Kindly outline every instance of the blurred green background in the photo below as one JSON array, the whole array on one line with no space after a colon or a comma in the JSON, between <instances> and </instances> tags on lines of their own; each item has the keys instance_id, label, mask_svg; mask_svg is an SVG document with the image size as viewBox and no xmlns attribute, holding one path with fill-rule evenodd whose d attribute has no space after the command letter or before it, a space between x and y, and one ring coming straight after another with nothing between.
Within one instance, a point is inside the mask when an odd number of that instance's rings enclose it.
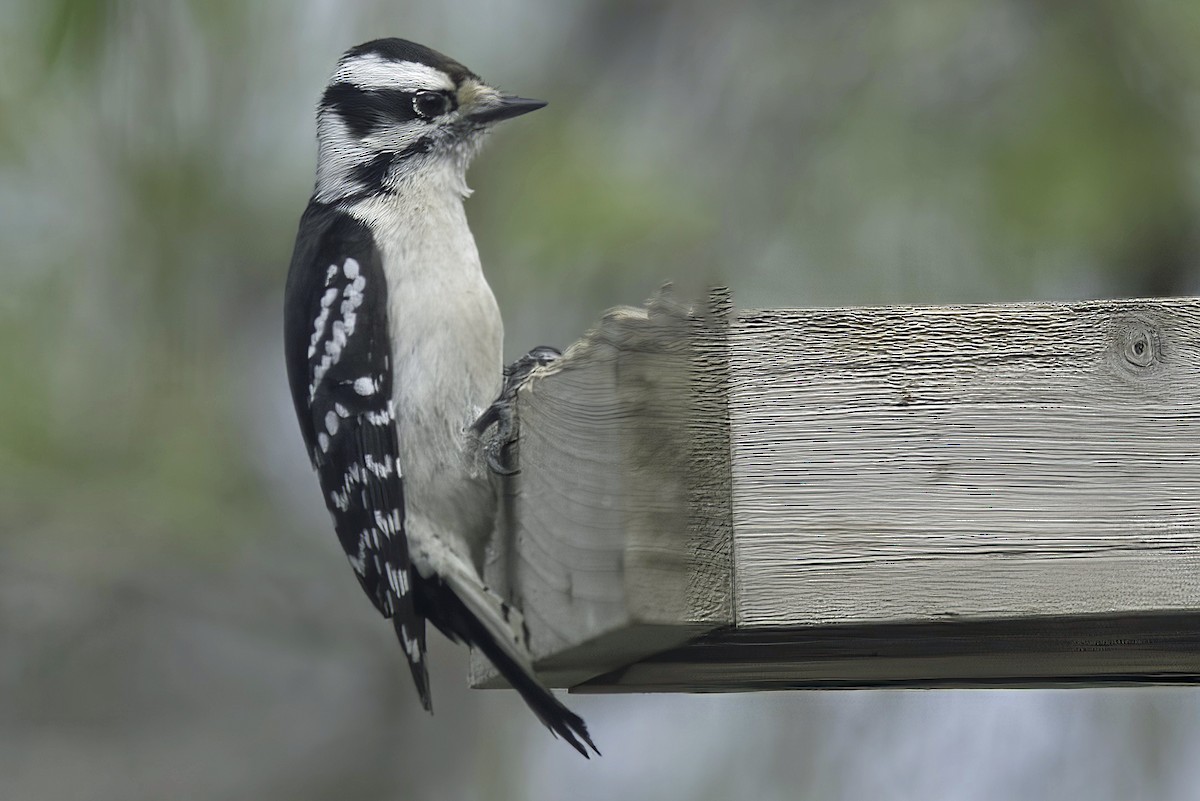
<instances>
[{"instance_id":1,"label":"blurred green background","mask_svg":"<svg viewBox=\"0 0 1200 801\"><path fill-rule=\"evenodd\" d=\"M692 296L714 281L730 284L741 307L970 302L1198 293L1200 274L1200 2L868 1L746 4L623 0L392 2L181 0L8 1L0 5L0 753L0 799L21 799L725 799L1195 798L1200 782L1200 693L1188 690L874 693L574 698L606 756L587 764L543 730L512 692L467 692L463 651L434 642L436 718L421 714L392 634L363 598L333 537L292 418L282 363L280 305L293 234L313 181L315 103L339 53L358 41L397 34L441 49L507 89L551 101L548 110L503 127L474 169L468 211L507 324L510 356L538 343L569 344L611 304L639 302L667 279Z\"/></svg>"}]
</instances>

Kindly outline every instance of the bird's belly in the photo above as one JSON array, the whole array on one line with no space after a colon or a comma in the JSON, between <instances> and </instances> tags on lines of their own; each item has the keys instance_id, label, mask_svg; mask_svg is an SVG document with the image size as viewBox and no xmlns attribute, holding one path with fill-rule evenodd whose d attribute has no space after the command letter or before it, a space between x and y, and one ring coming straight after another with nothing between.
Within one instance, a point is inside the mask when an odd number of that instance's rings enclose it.
<instances>
[{"instance_id":1,"label":"bird's belly","mask_svg":"<svg viewBox=\"0 0 1200 801\"><path fill-rule=\"evenodd\" d=\"M391 306L394 373L393 396L396 407L400 460L404 490L405 526L417 567L423 574L436 570L443 549L448 548L479 568L495 516L495 496L490 477L478 456L477 440L467 434L470 426L499 393L502 377L502 327L494 298L480 272L479 280L448 288L443 279L435 290L442 298L434 302ZM404 298L429 298L429 292L407 291Z\"/></svg>"}]
</instances>

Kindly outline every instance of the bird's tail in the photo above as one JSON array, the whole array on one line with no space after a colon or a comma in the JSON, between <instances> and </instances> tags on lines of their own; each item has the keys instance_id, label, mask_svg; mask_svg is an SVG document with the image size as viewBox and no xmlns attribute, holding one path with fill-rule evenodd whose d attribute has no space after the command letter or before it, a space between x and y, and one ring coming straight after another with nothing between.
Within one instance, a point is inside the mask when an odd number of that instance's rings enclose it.
<instances>
[{"instance_id":1,"label":"bird's tail","mask_svg":"<svg viewBox=\"0 0 1200 801\"><path fill-rule=\"evenodd\" d=\"M591 758L585 744L599 756L599 751L591 739L583 719L560 702L536 677L525 640L524 625L519 612L482 586L472 571L470 575L459 575L459 571L449 571L442 578L438 610L444 613L444 623L463 639L481 651L520 695L535 714L555 734L562 737L586 758Z\"/></svg>"},{"instance_id":2,"label":"bird's tail","mask_svg":"<svg viewBox=\"0 0 1200 801\"><path fill-rule=\"evenodd\" d=\"M432 703L426 659L425 619L416 616L407 624L398 616L393 616L392 620L397 637L405 650L412 675L422 706L427 712L432 713ZM415 638L415 645L409 638Z\"/></svg>"}]
</instances>

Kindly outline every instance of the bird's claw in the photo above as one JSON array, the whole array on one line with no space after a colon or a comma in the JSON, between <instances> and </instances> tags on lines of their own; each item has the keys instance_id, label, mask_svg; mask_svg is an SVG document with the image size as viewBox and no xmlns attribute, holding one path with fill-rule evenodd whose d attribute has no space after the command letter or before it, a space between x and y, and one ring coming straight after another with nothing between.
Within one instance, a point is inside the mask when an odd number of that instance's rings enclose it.
<instances>
[{"instance_id":1,"label":"bird's claw","mask_svg":"<svg viewBox=\"0 0 1200 801\"><path fill-rule=\"evenodd\" d=\"M494 473L504 476L514 475L519 471L510 461L511 446L517 441L519 433L515 412L517 393L535 368L551 364L562 356L558 349L548 346L537 346L504 369L504 382L500 395L477 420L472 427L474 434L481 436L493 426L497 427L495 435L486 445L484 451L488 466Z\"/></svg>"}]
</instances>

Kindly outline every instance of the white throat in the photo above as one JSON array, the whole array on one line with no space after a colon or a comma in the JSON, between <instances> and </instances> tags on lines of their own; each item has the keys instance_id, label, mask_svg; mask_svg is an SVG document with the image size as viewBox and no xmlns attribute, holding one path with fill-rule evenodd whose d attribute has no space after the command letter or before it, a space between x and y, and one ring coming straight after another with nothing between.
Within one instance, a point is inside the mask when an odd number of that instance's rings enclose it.
<instances>
[{"instance_id":1,"label":"white throat","mask_svg":"<svg viewBox=\"0 0 1200 801\"><path fill-rule=\"evenodd\" d=\"M397 377L396 394L425 386L437 396L420 400L405 398L401 408L455 409L461 424L469 424L497 395L501 372L503 327L496 302L484 274L462 201L469 191L459 167L443 158L440 170L425 169L416 174L402 175L395 193L373 195L345 205L343 210L368 224L379 250L390 293L388 303L390 333L397 358L397 368L414 364L426 373L421 376Z\"/></svg>"}]
</instances>

